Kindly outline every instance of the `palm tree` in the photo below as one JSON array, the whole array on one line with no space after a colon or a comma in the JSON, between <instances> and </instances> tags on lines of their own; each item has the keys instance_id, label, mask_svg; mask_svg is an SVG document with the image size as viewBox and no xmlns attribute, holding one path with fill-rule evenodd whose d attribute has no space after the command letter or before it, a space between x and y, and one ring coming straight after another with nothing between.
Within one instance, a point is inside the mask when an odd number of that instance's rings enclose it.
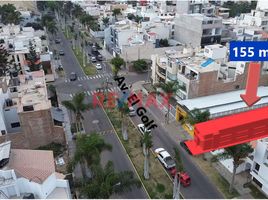
<instances>
[{"instance_id":1,"label":"palm tree","mask_svg":"<svg viewBox=\"0 0 268 200\"><path fill-rule=\"evenodd\" d=\"M233 169L232 178L229 189L229 193L232 193L237 169L241 164L245 162L245 159L255 150L247 143L243 144L241 144L234 146L230 146L232 147L225 148L223 152L218 154L213 157L211 161L213 162L221 160L232 159L233 161Z\"/></svg>"},{"instance_id":2,"label":"palm tree","mask_svg":"<svg viewBox=\"0 0 268 200\"><path fill-rule=\"evenodd\" d=\"M93 133L86 135L87 134L80 135L79 134L76 140L76 148L73 161L72 164L73 168L77 163L80 163L81 169L82 174L85 179L87 178L86 167L86 165L89 169L91 165L100 163L100 155L103 150L111 150L112 146L111 145L106 143L102 137L98 134L97 133Z\"/></svg>"},{"instance_id":3,"label":"palm tree","mask_svg":"<svg viewBox=\"0 0 268 200\"><path fill-rule=\"evenodd\" d=\"M148 132L145 132L141 140L142 146L143 146L144 162L144 177L145 179L149 179L149 150L153 145L152 139L152 135Z\"/></svg>"},{"instance_id":4,"label":"palm tree","mask_svg":"<svg viewBox=\"0 0 268 200\"><path fill-rule=\"evenodd\" d=\"M111 60L111 64L114 66L112 66L112 70L113 72L115 77L117 76L119 71L121 68L121 66L125 64L125 61L121 58L118 56L117 56Z\"/></svg>"},{"instance_id":5,"label":"palm tree","mask_svg":"<svg viewBox=\"0 0 268 200\"><path fill-rule=\"evenodd\" d=\"M83 11L83 10L80 5L75 4L73 9L72 10L73 17L74 16L77 18L80 16Z\"/></svg>"},{"instance_id":6,"label":"palm tree","mask_svg":"<svg viewBox=\"0 0 268 200\"><path fill-rule=\"evenodd\" d=\"M177 171L178 172L182 172L184 169L181 158L180 153L178 149L179 148L174 148L175 158L175 162L176 164L175 169L176 171L175 176L173 182L173 197L174 199L178 199L180 198L179 194L180 196L180 177L178 181ZM178 183L179 181L179 185Z\"/></svg>"},{"instance_id":7,"label":"palm tree","mask_svg":"<svg viewBox=\"0 0 268 200\"><path fill-rule=\"evenodd\" d=\"M119 8L115 8L115 10L114 8L112 12L114 17L115 17L115 18L117 22L117 16L121 14L121 9Z\"/></svg>"},{"instance_id":8,"label":"palm tree","mask_svg":"<svg viewBox=\"0 0 268 200\"><path fill-rule=\"evenodd\" d=\"M170 107L171 101L171 97L175 94L176 94L177 91L180 87L179 83L176 81L170 81L166 83L160 82L162 83L158 83L154 85L157 95L158 94L160 93L161 95L161 92L157 91L157 88L163 89L161 90L165 93L166 93L168 99L167 100L168 105L167 112L165 119L165 121L168 125L169 121Z\"/></svg>"},{"instance_id":9,"label":"palm tree","mask_svg":"<svg viewBox=\"0 0 268 200\"><path fill-rule=\"evenodd\" d=\"M131 171L127 171L115 172L115 170L112 162L108 161L104 168L102 166L98 165L92 167L93 175L92 179L83 186L80 190L80 192L82 196L78 198L84 198L95 199L99 198L104 199L109 199L109 197L113 194L118 194L123 193L129 191L134 187L140 187L141 185L140 181L135 178L133 172Z\"/></svg>"},{"instance_id":10,"label":"palm tree","mask_svg":"<svg viewBox=\"0 0 268 200\"><path fill-rule=\"evenodd\" d=\"M185 120L187 122L192 125L203 122L208 121L210 118L210 114L209 110L207 110L201 111L200 109L194 108L196 109L191 110L187 116Z\"/></svg>"},{"instance_id":11,"label":"palm tree","mask_svg":"<svg viewBox=\"0 0 268 200\"><path fill-rule=\"evenodd\" d=\"M81 125L82 121L84 118L82 113L88 110L91 106L92 105L84 103L85 98L85 94L81 92L76 94L75 95L72 100L68 101L63 101L62 104L69 110L75 114L75 118L76 130L79 134L81 131Z\"/></svg>"},{"instance_id":12,"label":"palm tree","mask_svg":"<svg viewBox=\"0 0 268 200\"><path fill-rule=\"evenodd\" d=\"M4 5L0 7L0 12L1 20L3 24L20 24L18 23L22 20L20 12L16 11L15 5L7 3L9 4L4 4Z\"/></svg>"},{"instance_id":13,"label":"palm tree","mask_svg":"<svg viewBox=\"0 0 268 200\"><path fill-rule=\"evenodd\" d=\"M51 21L47 22L47 23L46 27L49 32L54 36L55 36L58 30L57 26L55 22L56 21Z\"/></svg>"},{"instance_id":14,"label":"palm tree","mask_svg":"<svg viewBox=\"0 0 268 200\"><path fill-rule=\"evenodd\" d=\"M122 136L125 141L129 140L128 139L128 134L127 129L128 125L127 123L128 121L126 119L127 114L128 116L129 110L128 103L124 102L123 102L119 99L117 100L118 104L118 108L121 114L121 124Z\"/></svg>"}]
</instances>

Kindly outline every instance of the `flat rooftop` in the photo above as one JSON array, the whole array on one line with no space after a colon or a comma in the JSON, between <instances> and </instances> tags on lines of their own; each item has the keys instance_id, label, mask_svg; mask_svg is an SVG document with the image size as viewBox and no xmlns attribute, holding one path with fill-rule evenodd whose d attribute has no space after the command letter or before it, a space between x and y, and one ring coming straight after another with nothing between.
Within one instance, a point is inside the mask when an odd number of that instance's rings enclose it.
<instances>
[{"instance_id":1,"label":"flat rooftop","mask_svg":"<svg viewBox=\"0 0 268 200\"><path fill-rule=\"evenodd\" d=\"M21 85L17 86L18 92L18 97L16 98L11 99L17 101L18 112L23 112L23 107L25 106L29 106L33 105L34 111L41 110L49 109L51 108L51 104L50 100L48 100L47 90L46 85L44 72L40 70L40 71L31 72L31 75L19 75L20 84Z\"/></svg>"},{"instance_id":2,"label":"flat rooftop","mask_svg":"<svg viewBox=\"0 0 268 200\"><path fill-rule=\"evenodd\" d=\"M195 130L196 128L199 132L198 131L198 136L206 135L210 133L215 133L219 131L220 130L227 129L240 126L258 121L260 121L264 120L268 121L268 107L266 106L267 107L260 108L245 112L235 114L216 119L205 122L199 123L195 125Z\"/></svg>"},{"instance_id":3,"label":"flat rooftop","mask_svg":"<svg viewBox=\"0 0 268 200\"><path fill-rule=\"evenodd\" d=\"M201 97L197 98L178 101L178 104L185 106L188 110L192 110L195 108L197 108L201 110L205 110L207 109L210 111L211 115L219 113L226 112L238 109L246 109L248 108L244 101L241 99L240 94L244 94L246 90L238 90L236 91L228 92L219 94ZM262 99L256 103L255 106L260 106L264 104L268 104L268 87L265 87L261 86L263 87L258 87L258 91L257 95Z\"/></svg>"}]
</instances>

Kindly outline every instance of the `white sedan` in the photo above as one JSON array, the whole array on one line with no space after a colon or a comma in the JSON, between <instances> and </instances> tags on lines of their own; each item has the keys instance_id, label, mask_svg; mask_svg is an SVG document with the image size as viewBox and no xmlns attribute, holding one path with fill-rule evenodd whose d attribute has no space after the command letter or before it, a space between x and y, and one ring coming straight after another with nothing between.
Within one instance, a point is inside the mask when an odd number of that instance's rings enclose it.
<instances>
[{"instance_id":1,"label":"white sedan","mask_svg":"<svg viewBox=\"0 0 268 200\"><path fill-rule=\"evenodd\" d=\"M96 68L97 70L101 70L102 68L101 64L99 62L97 65L96 63Z\"/></svg>"},{"instance_id":2,"label":"white sedan","mask_svg":"<svg viewBox=\"0 0 268 200\"><path fill-rule=\"evenodd\" d=\"M146 129L145 125L143 124L138 124L138 129L141 133L143 136L145 133L146 132L151 133L151 130Z\"/></svg>"},{"instance_id":3,"label":"white sedan","mask_svg":"<svg viewBox=\"0 0 268 200\"><path fill-rule=\"evenodd\" d=\"M169 153L163 148L156 148L154 152L156 153L157 157L162 164L163 164L166 169L170 169L174 167L175 167L175 162Z\"/></svg>"}]
</instances>

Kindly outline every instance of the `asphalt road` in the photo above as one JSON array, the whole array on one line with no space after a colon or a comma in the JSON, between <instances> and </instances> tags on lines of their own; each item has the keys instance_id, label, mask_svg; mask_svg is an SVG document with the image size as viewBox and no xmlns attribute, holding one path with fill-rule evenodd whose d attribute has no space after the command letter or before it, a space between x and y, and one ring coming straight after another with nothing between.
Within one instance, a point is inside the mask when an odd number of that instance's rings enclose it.
<instances>
[{"instance_id":1,"label":"asphalt road","mask_svg":"<svg viewBox=\"0 0 268 200\"><path fill-rule=\"evenodd\" d=\"M62 32L61 32L56 36L61 39L61 44L53 44L51 48L55 48L58 50L64 50L65 54L64 56L61 56L61 62L66 74L67 78L63 79L61 78L55 82L55 84L60 101L66 100L70 100L75 93L82 91L95 91L96 87L99 87L103 81L105 81L107 77L112 81L112 76L104 76L110 73L107 65L103 63L107 68L107 72L104 67L104 69L98 73L98 77L94 76L95 78L90 79L90 77L85 76L76 59L71 48L70 40L66 40ZM103 152L102 157L102 163L105 164L109 160L113 161L116 171L123 171L127 170L135 172L130 160L129 160L125 151L120 144L116 136L113 132L108 120L103 112L100 108L96 108L89 111L84 114L84 122L83 122L86 133L94 131L100 132L103 136L106 142L113 146L113 150L110 152ZM123 193L119 195L115 195L114 198L148 198L143 188L133 188L132 191ZM71 82L68 80L68 76L71 72L75 72L80 80L75 81ZM90 102L93 97L87 94L86 98L87 102ZM105 132L105 134L101 133Z\"/></svg>"},{"instance_id":2,"label":"asphalt road","mask_svg":"<svg viewBox=\"0 0 268 200\"><path fill-rule=\"evenodd\" d=\"M55 45L58 50L63 49L65 52L65 56L61 56L62 64L65 70L67 79L59 79L56 83L57 91L61 100L71 99L76 92L85 91L87 95L87 101L91 101L93 92L108 78L109 81L113 82L109 65L106 62L102 63L104 67L97 75L90 77L85 76L77 61L76 60L72 51L70 41L65 39L63 34L59 32L59 36L63 42L59 45ZM216 188L207 177L195 164L192 160L190 155L189 155L179 146L177 142L170 138L164 129L160 125L158 128L152 131L154 148L163 147L172 154L173 150L173 147L178 147L180 151L184 165L186 170L192 178L192 183L190 187L184 188L182 186L181 190L185 198L215 198L213 199L223 198ZM119 171L124 170L133 170L133 167L128 159L124 150L113 132L106 116L100 108L96 108L85 113L84 127L86 132L97 131L101 133L107 142L113 145L113 150L110 152L103 152L102 159L103 164L110 160L112 160L115 166L115 169ZM146 198L146 194L142 188L140 189L135 189L120 196L119 198ZM129 84L141 80L147 80L147 74L136 75L131 74L125 75L126 81ZM72 72L76 72L78 76L78 80L73 82L68 81L68 75ZM135 124L141 123L140 118L134 116L133 120ZM120 92L114 82L110 89ZM149 117L160 123L158 119L151 115ZM89 46L86 50L90 51Z\"/></svg>"},{"instance_id":3,"label":"asphalt road","mask_svg":"<svg viewBox=\"0 0 268 200\"><path fill-rule=\"evenodd\" d=\"M180 153L183 165L185 170L191 178L191 185L185 188L181 186L181 191L184 197L188 199L222 199L223 197L221 194L213 184L203 172L199 168L193 161L188 153L178 144L179 142L172 139L167 132L161 125L161 123L159 119L154 116L163 116L158 114L162 112L153 106L148 109L147 107L147 116L152 119L158 122L158 127L152 130L153 146L153 150L162 147L168 151L171 155L175 153L174 152L173 147L177 147ZM130 119L137 125L141 123L140 117L136 116ZM154 115L151 115L153 111Z\"/></svg>"}]
</instances>

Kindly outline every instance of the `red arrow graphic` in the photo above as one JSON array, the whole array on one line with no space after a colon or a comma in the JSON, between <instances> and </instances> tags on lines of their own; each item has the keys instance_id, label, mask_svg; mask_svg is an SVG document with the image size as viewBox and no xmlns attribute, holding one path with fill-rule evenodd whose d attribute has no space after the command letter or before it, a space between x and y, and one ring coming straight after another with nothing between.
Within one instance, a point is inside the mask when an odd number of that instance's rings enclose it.
<instances>
[{"instance_id":1,"label":"red arrow graphic","mask_svg":"<svg viewBox=\"0 0 268 200\"><path fill-rule=\"evenodd\" d=\"M249 69L248 74L246 88L246 93L240 95L243 100L249 107L254 105L254 104L260 100L260 97L257 96L257 92L260 75L260 73L261 67L259 63L255 63L251 62L249 65Z\"/></svg>"}]
</instances>

